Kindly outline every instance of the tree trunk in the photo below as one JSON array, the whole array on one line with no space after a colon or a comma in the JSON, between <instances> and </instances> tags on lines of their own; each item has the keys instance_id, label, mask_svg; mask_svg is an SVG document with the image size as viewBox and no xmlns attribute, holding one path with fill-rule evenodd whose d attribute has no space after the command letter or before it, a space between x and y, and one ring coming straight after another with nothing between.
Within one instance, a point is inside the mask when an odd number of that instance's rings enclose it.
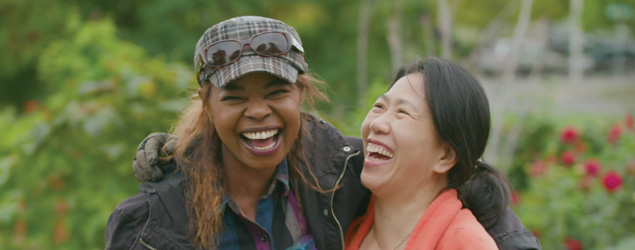
<instances>
[{"instance_id":1,"label":"tree trunk","mask_svg":"<svg viewBox=\"0 0 635 250\"><path fill-rule=\"evenodd\" d=\"M393 71L397 70L400 65L401 65L402 61L402 45L399 33L400 23L397 16L393 16L388 19L387 27L388 26L387 38L390 50L391 56L392 67Z\"/></svg>"},{"instance_id":2,"label":"tree trunk","mask_svg":"<svg viewBox=\"0 0 635 250\"><path fill-rule=\"evenodd\" d=\"M439 31L440 31L442 47L441 58L446 59L452 59L452 37L451 33L452 21L452 15L451 10L449 4L449 0L438 0L438 13Z\"/></svg>"},{"instance_id":3,"label":"tree trunk","mask_svg":"<svg viewBox=\"0 0 635 250\"><path fill-rule=\"evenodd\" d=\"M505 91L504 87L515 80L515 72L517 68L519 50L527 29L529 23L533 0L522 0L520 15L514 31L511 52L506 61L506 66L500 82L497 87L494 96L493 103L497 103L493 107L492 115L493 119L490 142L486 152L487 158L492 162L496 162L497 160L498 147L501 140L501 136L504 119L503 118L506 106L514 97L513 91Z\"/></svg>"},{"instance_id":4,"label":"tree trunk","mask_svg":"<svg viewBox=\"0 0 635 250\"><path fill-rule=\"evenodd\" d=\"M419 19L423 32L424 36L425 50L425 56L435 56L436 54L436 48L435 41L436 39L434 29L432 25L430 15L427 13L422 13Z\"/></svg>"},{"instance_id":5,"label":"tree trunk","mask_svg":"<svg viewBox=\"0 0 635 250\"><path fill-rule=\"evenodd\" d=\"M518 21L515 28L513 37L512 42L512 46L510 54L508 55L503 73L503 84L509 83L515 79L515 74L517 69L519 53L521 48L522 42L524 40L527 29L529 25L533 0L522 0L521 9Z\"/></svg>"},{"instance_id":6,"label":"tree trunk","mask_svg":"<svg viewBox=\"0 0 635 250\"><path fill-rule=\"evenodd\" d=\"M539 49L538 53L542 55L545 53L545 48L547 47L548 37L548 28L549 24L548 20L546 16L542 16L539 20L537 24L536 30L536 34L539 44ZM544 66L544 61L542 60L542 56L539 56L539 59L535 61L533 65L532 64L531 76L538 79L542 78L542 73Z\"/></svg>"},{"instance_id":7,"label":"tree trunk","mask_svg":"<svg viewBox=\"0 0 635 250\"><path fill-rule=\"evenodd\" d=\"M357 49L357 76L358 102L361 102L366 94L368 86L367 65L368 41L369 32L370 26L370 18L372 14L374 4L375 0L363 0L360 5L359 22L358 30Z\"/></svg>"},{"instance_id":8,"label":"tree trunk","mask_svg":"<svg viewBox=\"0 0 635 250\"><path fill-rule=\"evenodd\" d=\"M569 71L569 81L572 83L578 83L581 81L583 74L583 46L584 40L583 33L581 27L581 19L584 1L585 0L570 0L570 15L569 20L570 24L569 43L569 57L568 61Z\"/></svg>"},{"instance_id":9,"label":"tree trunk","mask_svg":"<svg viewBox=\"0 0 635 250\"><path fill-rule=\"evenodd\" d=\"M503 10L500 11L487 25L483 32L481 32L476 44L473 49L470 53L469 60L466 66L468 68L473 68L473 65L477 63L481 53L488 43L493 42L492 38L497 37L497 33L499 32L511 15L515 13L515 12L518 7L518 1L510 1Z\"/></svg>"},{"instance_id":10,"label":"tree trunk","mask_svg":"<svg viewBox=\"0 0 635 250\"><path fill-rule=\"evenodd\" d=\"M403 53L402 43L400 34L401 28L400 17L403 15L402 0L396 0L393 13L391 17L387 21L387 28L388 30L387 34L387 38L391 55L392 68L395 72L403 61L402 57Z\"/></svg>"}]
</instances>

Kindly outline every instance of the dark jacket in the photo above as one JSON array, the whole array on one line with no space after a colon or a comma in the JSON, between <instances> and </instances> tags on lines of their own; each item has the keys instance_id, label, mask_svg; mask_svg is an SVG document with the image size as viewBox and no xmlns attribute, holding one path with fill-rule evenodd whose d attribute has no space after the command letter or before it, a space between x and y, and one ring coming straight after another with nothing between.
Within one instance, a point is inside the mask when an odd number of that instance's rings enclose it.
<instances>
[{"instance_id":1,"label":"dark jacket","mask_svg":"<svg viewBox=\"0 0 635 250\"><path fill-rule=\"evenodd\" d=\"M321 193L306 185L300 185L298 189L305 215L318 249L344 249L344 233L354 218L364 213L371 193L361 185L360 176L364 158L361 139L353 137L344 136L331 125L312 116L305 124L311 136L303 136L303 142L307 158L313 172L321 187L326 190L337 188L334 192ZM181 187L182 177L173 164L164 169L166 173L164 179L156 183L146 182L141 184L140 193L125 200L117 206L109 218L106 234L106 249L193 249L189 239L189 220L186 208L186 200ZM494 226L496 235L490 232L501 249L540 249L537 240L526 231L510 209L509 213ZM300 160L297 165L305 171L305 176L311 179L306 167Z\"/></svg>"}]
</instances>

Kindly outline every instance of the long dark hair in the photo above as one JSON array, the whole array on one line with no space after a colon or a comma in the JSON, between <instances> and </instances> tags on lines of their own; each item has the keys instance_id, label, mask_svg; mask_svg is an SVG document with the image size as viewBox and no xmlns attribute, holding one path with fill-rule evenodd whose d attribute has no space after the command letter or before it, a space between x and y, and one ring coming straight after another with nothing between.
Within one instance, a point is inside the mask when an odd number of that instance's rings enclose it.
<instances>
[{"instance_id":1,"label":"long dark hair","mask_svg":"<svg viewBox=\"0 0 635 250\"><path fill-rule=\"evenodd\" d=\"M500 173L494 168L480 160L484 152L488 139L490 127L490 114L488 100L480 83L464 68L456 64L436 58L429 58L425 60L418 60L401 68L398 72L391 86L400 78L412 73L422 73L424 77L424 84L425 98L433 118L435 128L441 140L450 144L455 151L458 159L448 175L448 188L453 188L458 190L459 199L463 202L464 207L468 208L485 228L492 226L505 211L510 201L508 185Z\"/></svg>"}]
</instances>

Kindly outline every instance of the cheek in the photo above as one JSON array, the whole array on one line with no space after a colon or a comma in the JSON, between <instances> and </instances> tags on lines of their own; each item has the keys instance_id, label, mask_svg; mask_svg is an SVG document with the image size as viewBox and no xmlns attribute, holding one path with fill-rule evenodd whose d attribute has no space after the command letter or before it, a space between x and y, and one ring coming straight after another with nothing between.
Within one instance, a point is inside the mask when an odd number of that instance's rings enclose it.
<instances>
[{"instance_id":1,"label":"cheek","mask_svg":"<svg viewBox=\"0 0 635 250\"><path fill-rule=\"evenodd\" d=\"M374 118L373 114L369 111L362 123L361 128L362 136L365 137L369 134L370 130L370 125L374 119Z\"/></svg>"},{"instance_id":2,"label":"cheek","mask_svg":"<svg viewBox=\"0 0 635 250\"><path fill-rule=\"evenodd\" d=\"M283 116L287 118L285 119L290 119L299 121L301 112L300 103L295 101L288 101L286 102L276 103L272 105L271 106L271 107L273 111L278 113Z\"/></svg>"},{"instance_id":3,"label":"cheek","mask_svg":"<svg viewBox=\"0 0 635 250\"><path fill-rule=\"evenodd\" d=\"M301 100L299 95L291 95L293 96L280 100L275 100L271 101L269 105L274 109L282 112L287 115L290 115L299 116L301 112L301 104L302 106Z\"/></svg>"}]
</instances>

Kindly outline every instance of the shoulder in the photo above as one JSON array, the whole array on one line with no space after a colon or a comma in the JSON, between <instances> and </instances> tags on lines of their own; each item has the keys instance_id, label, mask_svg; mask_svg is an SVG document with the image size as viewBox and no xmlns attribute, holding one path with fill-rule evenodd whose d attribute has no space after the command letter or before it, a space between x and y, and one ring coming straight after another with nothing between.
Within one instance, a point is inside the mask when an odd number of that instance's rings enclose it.
<instances>
[{"instance_id":1,"label":"shoulder","mask_svg":"<svg viewBox=\"0 0 635 250\"><path fill-rule=\"evenodd\" d=\"M439 244L441 249L498 249L494 240L487 232L468 209L461 209L454 219L447 228Z\"/></svg>"},{"instance_id":2,"label":"shoulder","mask_svg":"<svg viewBox=\"0 0 635 250\"><path fill-rule=\"evenodd\" d=\"M333 140L336 142L344 142L344 135L336 128L332 125L326 121L312 114L305 113L303 114L304 120L304 124L306 127L306 132L308 132L308 138L305 138L316 142Z\"/></svg>"},{"instance_id":3,"label":"shoulder","mask_svg":"<svg viewBox=\"0 0 635 250\"><path fill-rule=\"evenodd\" d=\"M308 144L313 144L325 147L336 148L344 152L349 153L358 150L362 151L362 142L361 138L351 136L347 136L343 134L334 126L326 121L311 114L306 113L304 121L306 128L305 132L309 133L303 139L304 142Z\"/></svg>"},{"instance_id":4,"label":"shoulder","mask_svg":"<svg viewBox=\"0 0 635 250\"><path fill-rule=\"evenodd\" d=\"M186 211L186 200L179 183L176 187L173 183L178 183L179 177L171 174L160 182L156 183L148 182L142 183L139 188L141 192L128 198L118 204L108 219L106 231L106 249L127 249L139 243L139 237L150 239L157 244L163 244L161 238L169 237L173 241L175 239L186 238L187 234L187 227L189 219ZM159 233L160 237L155 237L151 235L155 231L160 231L166 233Z\"/></svg>"},{"instance_id":5,"label":"shoulder","mask_svg":"<svg viewBox=\"0 0 635 250\"><path fill-rule=\"evenodd\" d=\"M128 226L143 226L148 218L150 208L158 203L173 203L176 201L184 199L181 185L182 177L179 171L173 171L165 175L165 178L158 182L145 182L139 185L139 190L140 192L127 198L116 206L108 221L108 226L119 224L128 224ZM153 198L153 196L158 196L162 198Z\"/></svg>"},{"instance_id":6,"label":"shoulder","mask_svg":"<svg viewBox=\"0 0 635 250\"><path fill-rule=\"evenodd\" d=\"M525 229L522 223L513 211L509 208L507 208L504 213L493 226L489 227L487 231L493 237L500 249L524 249L528 250L537 249L541 249L539 241L534 237L532 233Z\"/></svg>"},{"instance_id":7,"label":"shoulder","mask_svg":"<svg viewBox=\"0 0 635 250\"><path fill-rule=\"evenodd\" d=\"M338 162L349 159L352 157L361 155L362 159L364 154L358 153L362 151L361 147L362 143L360 138L343 135L338 129L324 120L310 114L305 114L304 124L306 128L302 137L303 146L306 152L311 152L311 155L317 155L320 157L326 156L334 162ZM319 160L324 162L324 157Z\"/></svg>"},{"instance_id":8,"label":"shoulder","mask_svg":"<svg viewBox=\"0 0 635 250\"><path fill-rule=\"evenodd\" d=\"M132 196L119 203L111 214L108 219L106 230L106 249L116 249L129 248L135 243L137 236L148 219L150 206L147 200L147 194L143 192Z\"/></svg>"},{"instance_id":9,"label":"shoulder","mask_svg":"<svg viewBox=\"0 0 635 250\"><path fill-rule=\"evenodd\" d=\"M139 188L140 192L134 195L127 198L123 201L118 204L115 208L109 219L109 223L137 221L144 218L147 218L148 211L150 208L149 194L152 194L156 192L148 182L141 184Z\"/></svg>"},{"instance_id":10,"label":"shoulder","mask_svg":"<svg viewBox=\"0 0 635 250\"><path fill-rule=\"evenodd\" d=\"M143 214L144 210L148 209L149 205L147 201L147 194L144 192L142 192L127 198L116 206L113 212L113 215L120 216L124 219L134 217L138 215Z\"/></svg>"}]
</instances>

